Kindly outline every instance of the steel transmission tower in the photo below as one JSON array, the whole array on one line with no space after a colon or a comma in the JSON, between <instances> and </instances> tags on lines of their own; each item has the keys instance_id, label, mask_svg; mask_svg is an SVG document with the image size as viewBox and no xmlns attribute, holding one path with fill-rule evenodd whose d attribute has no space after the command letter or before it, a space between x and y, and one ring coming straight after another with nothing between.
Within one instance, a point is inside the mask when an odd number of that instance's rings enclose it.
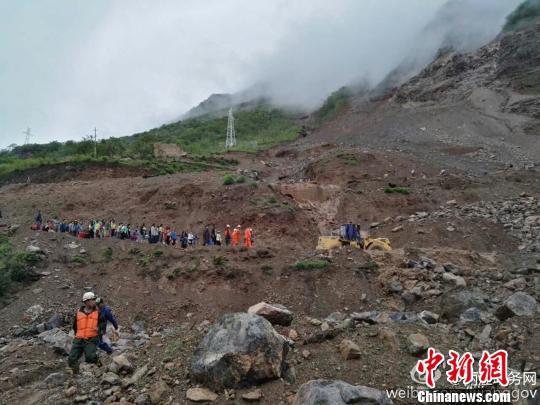
<instances>
[{"instance_id":1,"label":"steel transmission tower","mask_svg":"<svg viewBox=\"0 0 540 405\"><path fill-rule=\"evenodd\" d=\"M228 114L227 135L225 145L226 148L231 148L236 146L236 140L234 124L234 117L232 112L232 108L231 107Z\"/></svg>"},{"instance_id":2,"label":"steel transmission tower","mask_svg":"<svg viewBox=\"0 0 540 405\"><path fill-rule=\"evenodd\" d=\"M25 140L25 144L29 144L31 136L32 136L31 129L31 128L27 127L29 128L25 129L27 130L22 132L26 135Z\"/></svg>"}]
</instances>

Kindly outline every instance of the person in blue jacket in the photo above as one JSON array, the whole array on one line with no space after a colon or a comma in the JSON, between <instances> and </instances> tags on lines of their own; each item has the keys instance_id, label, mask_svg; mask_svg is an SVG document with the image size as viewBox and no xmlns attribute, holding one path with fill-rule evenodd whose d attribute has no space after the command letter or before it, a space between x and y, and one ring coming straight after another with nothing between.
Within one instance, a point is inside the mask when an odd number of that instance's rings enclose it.
<instances>
[{"instance_id":1,"label":"person in blue jacket","mask_svg":"<svg viewBox=\"0 0 540 405\"><path fill-rule=\"evenodd\" d=\"M108 321L112 324L116 332L118 329L118 324L112 313L111 307L105 305L103 298L99 297L96 300L96 304L99 310L101 315L105 318L106 322L105 322L103 327L99 331L99 342L98 347L104 351L108 354L111 354L113 350L110 345L103 341L103 337L106 333L106 328Z\"/></svg>"}]
</instances>

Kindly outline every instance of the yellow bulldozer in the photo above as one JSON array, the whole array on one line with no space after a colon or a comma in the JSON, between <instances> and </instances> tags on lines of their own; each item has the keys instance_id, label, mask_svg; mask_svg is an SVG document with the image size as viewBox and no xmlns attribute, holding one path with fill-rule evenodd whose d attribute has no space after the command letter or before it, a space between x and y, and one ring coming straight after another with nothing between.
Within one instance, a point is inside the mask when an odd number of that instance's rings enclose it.
<instances>
[{"instance_id":1,"label":"yellow bulldozer","mask_svg":"<svg viewBox=\"0 0 540 405\"><path fill-rule=\"evenodd\" d=\"M365 250L374 250L391 251L392 249L389 239L385 238L374 238L369 236L366 232L360 231L358 226L355 226L355 231L351 233L349 227L354 225L349 224L347 225L342 225L339 231L329 236L319 236L316 250L329 250L346 246L348 246Z\"/></svg>"}]
</instances>

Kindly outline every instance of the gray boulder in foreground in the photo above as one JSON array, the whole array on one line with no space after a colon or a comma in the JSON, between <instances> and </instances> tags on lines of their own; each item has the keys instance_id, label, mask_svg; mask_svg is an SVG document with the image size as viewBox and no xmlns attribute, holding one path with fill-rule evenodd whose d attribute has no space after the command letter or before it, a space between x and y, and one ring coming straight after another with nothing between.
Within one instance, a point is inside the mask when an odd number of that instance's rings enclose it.
<instances>
[{"instance_id":1,"label":"gray boulder in foreground","mask_svg":"<svg viewBox=\"0 0 540 405\"><path fill-rule=\"evenodd\" d=\"M499 319L504 320L509 318L513 316L533 316L536 312L537 307L537 303L535 299L531 296L524 292L516 292L504 301L503 305L498 308L496 312L496 315Z\"/></svg>"},{"instance_id":2,"label":"gray boulder in foreground","mask_svg":"<svg viewBox=\"0 0 540 405\"><path fill-rule=\"evenodd\" d=\"M307 382L301 386L292 405L341 405L348 404L371 405L390 405L394 403L387 397L385 392L377 389L363 386L355 386L339 380L331 380L320 379Z\"/></svg>"},{"instance_id":3,"label":"gray boulder in foreground","mask_svg":"<svg viewBox=\"0 0 540 405\"><path fill-rule=\"evenodd\" d=\"M191 374L194 380L205 385L214 390L219 390L223 388L235 388L246 387L269 380L282 377L285 367L285 360L288 350L287 340L275 331L269 321L258 315L244 313L226 314L217 322L211 326L207 334L194 352L191 364Z\"/></svg>"}]
</instances>

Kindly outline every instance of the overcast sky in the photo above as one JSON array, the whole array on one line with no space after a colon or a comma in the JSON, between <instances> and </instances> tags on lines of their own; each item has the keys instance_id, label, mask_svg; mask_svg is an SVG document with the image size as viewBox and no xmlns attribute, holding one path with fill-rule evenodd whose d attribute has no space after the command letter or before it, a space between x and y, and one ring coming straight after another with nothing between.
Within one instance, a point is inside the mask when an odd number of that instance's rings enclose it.
<instances>
[{"instance_id":1,"label":"overcast sky","mask_svg":"<svg viewBox=\"0 0 540 405\"><path fill-rule=\"evenodd\" d=\"M355 80L365 79L372 83L379 81L394 67L427 40L424 29L437 16L446 0L172 0L0 0L0 147L24 142L24 129L29 126L34 134L33 142L79 140L96 126L101 137L121 136L158 126L174 119L213 93L240 91L258 82L266 82L276 102L315 107L332 91ZM476 11L468 11L469 25L482 24L482 36L494 37L506 16L520 0L451 0L461 3L476 4ZM471 37L479 38L474 30Z\"/></svg>"}]
</instances>

